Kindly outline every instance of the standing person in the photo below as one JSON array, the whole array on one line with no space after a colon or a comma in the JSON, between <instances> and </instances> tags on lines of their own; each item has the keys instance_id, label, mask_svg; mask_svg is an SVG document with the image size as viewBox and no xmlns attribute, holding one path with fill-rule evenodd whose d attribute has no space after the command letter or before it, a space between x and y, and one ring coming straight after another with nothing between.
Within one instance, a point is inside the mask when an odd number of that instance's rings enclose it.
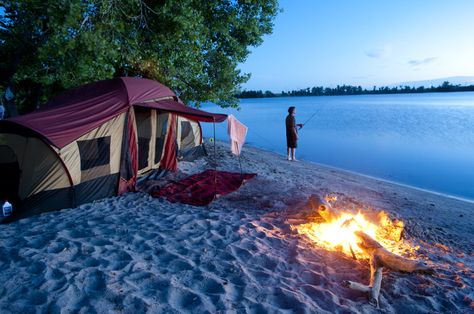
<instances>
[{"instance_id":1,"label":"standing person","mask_svg":"<svg viewBox=\"0 0 474 314\"><path fill-rule=\"evenodd\" d=\"M292 106L288 108L288 115L285 120L286 126L287 149L288 161L296 161L295 152L297 147L298 133L298 128L302 128L303 124L296 124L295 118L296 112L296 107Z\"/></svg>"}]
</instances>

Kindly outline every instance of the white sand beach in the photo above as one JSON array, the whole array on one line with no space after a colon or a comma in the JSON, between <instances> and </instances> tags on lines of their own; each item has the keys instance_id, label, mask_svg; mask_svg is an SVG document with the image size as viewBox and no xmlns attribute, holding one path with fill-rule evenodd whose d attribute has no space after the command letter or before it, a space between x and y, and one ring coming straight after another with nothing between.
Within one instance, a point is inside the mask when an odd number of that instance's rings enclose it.
<instances>
[{"instance_id":1,"label":"white sand beach","mask_svg":"<svg viewBox=\"0 0 474 314\"><path fill-rule=\"evenodd\" d=\"M241 159L243 171L258 173L256 177L235 192L217 199L207 207L194 207L154 198L143 192L131 193L72 208L31 217L0 226L0 313L376 313L474 313L474 203L447 197L304 161L290 162L282 156L245 145ZM436 270L434 275L401 273L384 270L379 310L368 304L366 294L341 287L341 281L346 280L368 283L368 263L317 247L307 238L291 229L289 221L298 217L310 194L337 195L337 208L358 209L370 212L382 210L405 223L404 241L420 248L412 258L421 259ZM181 162L175 178L179 178L211 168L212 149L209 156L192 162ZM239 160L231 154L227 143L218 143L218 169L239 172Z\"/></svg>"}]
</instances>

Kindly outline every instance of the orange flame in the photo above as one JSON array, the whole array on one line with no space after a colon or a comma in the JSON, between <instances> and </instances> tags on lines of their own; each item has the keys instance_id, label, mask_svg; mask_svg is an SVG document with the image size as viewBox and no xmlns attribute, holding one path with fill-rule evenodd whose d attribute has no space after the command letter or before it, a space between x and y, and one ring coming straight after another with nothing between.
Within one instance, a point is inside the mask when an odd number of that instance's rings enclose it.
<instances>
[{"instance_id":1,"label":"orange flame","mask_svg":"<svg viewBox=\"0 0 474 314\"><path fill-rule=\"evenodd\" d=\"M358 239L354 232L361 231L369 235L391 252L400 255L408 251L412 252L413 248L401 241L401 236L404 226L402 221L392 221L385 212L380 212L370 219L359 211L357 214L347 212L343 212L337 215L329 217L325 214L326 222L320 223L313 222L292 226L300 234L305 235L319 246L328 250L337 251L341 251L349 256L353 256L357 258L368 258L362 249L358 246Z\"/></svg>"}]
</instances>

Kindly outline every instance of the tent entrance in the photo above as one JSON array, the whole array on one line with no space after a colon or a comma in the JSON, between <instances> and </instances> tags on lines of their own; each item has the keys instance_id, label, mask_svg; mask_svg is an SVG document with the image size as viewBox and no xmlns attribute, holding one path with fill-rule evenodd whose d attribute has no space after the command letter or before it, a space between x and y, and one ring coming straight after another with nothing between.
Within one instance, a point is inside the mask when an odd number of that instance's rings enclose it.
<instances>
[{"instance_id":1,"label":"tent entrance","mask_svg":"<svg viewBox=\"0 0 474 314\"><path fill-rule=\"evenodd\" d=\"M152 153L153 147L151 147L151 138L153 137L152 130L153 120L152 114L152 110L148 108L135 108L135 116L137 128L138 146L138 166L139 174L143 173L151 169L150 156Z\"/></svg>"},{"instance_id":2,"label":"tent entrance","mask_svg":"<svg viewBox=\"0 0 474 314\"><path fill-rule=\"evenodd\" d=\"M20 175L21 173L17 157L15 153L9 146L5 145L0 145L0 205L7 199L15 207L19 205L19 189Z\"/></svg>"}]
</instances>

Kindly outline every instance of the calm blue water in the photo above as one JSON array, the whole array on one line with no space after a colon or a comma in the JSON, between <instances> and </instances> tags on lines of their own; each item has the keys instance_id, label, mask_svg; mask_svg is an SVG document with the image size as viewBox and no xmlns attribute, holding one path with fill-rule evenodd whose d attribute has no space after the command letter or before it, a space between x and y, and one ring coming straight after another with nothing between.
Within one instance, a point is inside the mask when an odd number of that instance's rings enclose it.
<instances>
[{"instance_id":1,"label":"calm blue water","mask_svg":"<svg viewBox=\"0 0 474 314\"><path fill-rule=\"evenodd\" d=\"M289 106L293 105L297 107L296 122L303 123L315 113L317 113L300 132L300 139L298 143L297 158L353 171L421 188L474 200L474 92L463 93L441 93L398 95L375 95L316 97L296 97L253 99L242 99L240 110L219 108L212 104L203 105L204 110L232 114L249 127L247 143L282 154L286 154L286 145L284 120ZM218 139L227 140L226 123L216 125ZM204 137L213 137L212 124L203 124Z\"/></svg>"}]
</instances>

